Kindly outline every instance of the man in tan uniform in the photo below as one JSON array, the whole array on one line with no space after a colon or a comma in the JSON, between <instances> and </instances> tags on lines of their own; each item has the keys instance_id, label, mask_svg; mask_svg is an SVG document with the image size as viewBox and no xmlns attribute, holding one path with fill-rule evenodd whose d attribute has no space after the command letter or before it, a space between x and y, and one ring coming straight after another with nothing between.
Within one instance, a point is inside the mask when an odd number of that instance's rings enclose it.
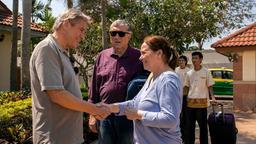
<instances>
[{"instance_id":1,"label":"man in tan uniform","mask_svg":"<svg viewBox=\"0 0 256 144\"><path fill-rule=\"evenodd\" d=\"M187 118L185 128L187 133L185 135L185 144L194 144L195 140L195 124L197 120L200 130L200 144L208 144L208 139L207 118L207 108L209 105L209 93L213 102L216 102L215 98L213 94L212 86L214 83L212 76L209 70L204 67L201 65L203 58L203 56L201 52L193 52L192 55L192 61L194 68L187 72L187 74L185 78L185 91L189 90L188 94L187 105L187 112L186 110Z\"/></svg>"}]
</instances>

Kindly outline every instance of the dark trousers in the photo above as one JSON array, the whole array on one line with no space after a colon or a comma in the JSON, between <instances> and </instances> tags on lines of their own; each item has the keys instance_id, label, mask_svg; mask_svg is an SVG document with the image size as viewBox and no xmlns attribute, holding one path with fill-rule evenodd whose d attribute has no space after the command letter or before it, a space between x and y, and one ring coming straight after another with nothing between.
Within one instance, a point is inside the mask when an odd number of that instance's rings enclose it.
<instances>
[{"instance_id":1,"label":"dark trousers","mask_svg":"<svg viewBox=\"0 0 256 144\"><path fill-rule=\"evenodd\" d=\"M188 110L186 110L187 106L187 96L185 95L184 94L183 99L182 110L180 116L180 123L181 133L181 137L184 143L185 139L186 136L184 135L186 134L185 131L186 131L185 126L187 118L186 119L187 115L186 111Z\"/></svg>"},{"instance_id":2,"label":"dark trousers","mask_svg":"<svg viewBox=\"0 0 256 144\"><path fill-rule=\"evenodd\" d=\"M98 144L132 144L133 142L133 122L127 119L126 116L115 116L112 114L105 119L101 121L99 121L99 131L98 138L99 136Z\"/></svg>"},{"instance_id":3,"label":"dark trousers","mask_svg":"<svg viewBox=\"0 0 256 144\"><path fill-rule=\"evenodd\" d=\"M195 128L196 120L198 124L200 129L200 144L208 144L208 136L207 119L207 108L191 108L187 107L187 112L186 110L187 115L187 119L185 127L186 131L186 133L185 144L194 144L195 142Z\"/></svg>"}]
</instances>

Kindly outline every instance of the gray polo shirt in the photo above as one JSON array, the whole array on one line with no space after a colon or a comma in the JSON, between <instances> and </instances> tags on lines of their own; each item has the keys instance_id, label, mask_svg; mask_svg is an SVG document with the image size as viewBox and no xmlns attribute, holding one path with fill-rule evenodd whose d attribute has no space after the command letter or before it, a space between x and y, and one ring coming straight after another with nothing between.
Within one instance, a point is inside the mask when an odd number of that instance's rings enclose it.
<instances>
[{"instance_id":1,"label":"gray polo shirt","mask_svg":"<svg viewBox=\"0 0 256 144\"><path fill-rule=\"evenodd\" d=\"M68 91L78 98L82 99L81 93L78 80L75 75L73 68L68 57L65 53L68 53L57 44L55 39L50 34L42 41L37 45L32 54L30 61L30 74L31 80L32 102L33 131L33 141L35 144L40 143L63 144L78 144L83 142L83 125L82 112L70 110L52 102L48 96L45 91L47 90L60 89L64 89Z\"/></svg>"}]
</instances>

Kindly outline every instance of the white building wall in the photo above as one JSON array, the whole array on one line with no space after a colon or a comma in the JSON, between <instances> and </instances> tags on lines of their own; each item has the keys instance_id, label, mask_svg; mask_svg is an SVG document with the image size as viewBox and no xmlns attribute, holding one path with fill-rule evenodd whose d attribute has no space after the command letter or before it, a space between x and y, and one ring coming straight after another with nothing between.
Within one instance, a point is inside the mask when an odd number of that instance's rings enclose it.
<instances>
[{"instance_id":1,"label":"white building wall","mask_svg":"<svg viewBox=\"0 0 256 144\"><path fill-rule=\"evenodd\" d=\"M243 81L256 81L256 50L252 50L250 51L244 51L243 54L243 73L242 71L243 77Z\"/></svg>"},{"instance_id":2,"label":"white building wall","mask_svg":"<svg viewBox=\"0 0 256 144\"><path fill-rule=\"evenodd\" d=\"M10 70L11 52L11 33L7 32L0 31L1 34L4 34L4 40L0 42L0 91L10 90Z\"/></svg>"}]
</instances>

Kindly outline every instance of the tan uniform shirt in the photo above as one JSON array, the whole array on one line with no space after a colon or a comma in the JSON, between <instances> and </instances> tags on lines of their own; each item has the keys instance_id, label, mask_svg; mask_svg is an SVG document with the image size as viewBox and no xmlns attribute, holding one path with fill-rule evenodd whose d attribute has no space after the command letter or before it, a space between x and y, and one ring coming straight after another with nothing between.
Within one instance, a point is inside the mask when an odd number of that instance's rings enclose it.
<instances>
[{"instance_id":1,"label":"tan uniform shirt","mask_svg":"<svg viewBox=\"0 0 256 144\"><path fill-rule=\"evenodd\" d=\"M188 100L188 105L186 106L193 108L204 108L209 106L209 91L208 87L212 86L214 83L212 76L209 70L203 67L198 71L194 71L196 70L192 69L189 71L187 73L185 80L185 86L189 87Z\"/></svg>"},{"instance_id":2,"label":"tan uniform shirt","mask_svg":"<svg viewBox=\"0 0 256 144\"><path fill-rule=\"evenodd\" d=\"M175 70L175 71L179 76L180 79L182 83L183 88L185 85L184 86L185 83L185 78L186 74L190 69L187 67L186 67L183 69L182 69L179 67L178 66Z\"/></svg>"}]
</instances>

